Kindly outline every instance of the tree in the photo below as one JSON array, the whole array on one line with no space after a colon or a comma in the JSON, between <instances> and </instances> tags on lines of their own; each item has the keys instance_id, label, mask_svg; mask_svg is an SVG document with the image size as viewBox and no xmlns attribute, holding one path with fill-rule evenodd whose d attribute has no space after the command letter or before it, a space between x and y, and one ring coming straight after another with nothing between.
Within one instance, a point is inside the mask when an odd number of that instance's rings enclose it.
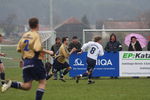
<instances>
[{"instance_id":1,"label":"tree","mask_svg":"<svg viewBox=\"0 0 150 100\"><path fill-rule=\"evenodd\" d=\"M144 24L148 26L149 29L150 27L150 11L146 11L148 12L145 12L139 16L138 15L139 21L140 19L143 23Z\"/></svg>"},{"instance_id":2,"label":"tree","mask_svg":"<svg viewBox=\"0 0 150 100\"><path fill-rule=\"evenodd\" d=\"M84 15L81 20L82 22L83 23L88 26L90 26L89 23L87 16L88 15Z\"/></svg>"},{"instance_id":3,"label":"tree","mask_svg":"<svg viewBox=\"0 0 150 100\"><path fill-rule=\"evenodd\" d=\"M15 31L16 26L15 23L17 16L14 14L12 14L7 17L9 18L6 18L6 19L1 26L2 27L4 31L6 36L8 36Z\"/></svg>"},{"instance_id":4,"label":"tree","mask_svg":"<svg viewBox=\"0 0 150 100\"><path fill-rule=\"evenodd\" d=\"M97 20L96 23L96 29L102 29L103 27L104 21L100 20Z\"/></svg>"}]
</instances>

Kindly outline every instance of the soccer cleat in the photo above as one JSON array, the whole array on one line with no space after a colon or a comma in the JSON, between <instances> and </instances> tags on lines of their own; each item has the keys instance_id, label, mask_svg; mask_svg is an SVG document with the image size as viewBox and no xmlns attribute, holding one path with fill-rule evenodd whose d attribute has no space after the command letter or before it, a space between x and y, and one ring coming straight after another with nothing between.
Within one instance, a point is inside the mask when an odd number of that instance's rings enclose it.
<instances>
[{"instance_id":1,"label":"soccer cleat","mask_svg":"<svg viewBox=\"0 0 150 100\"><path fill-rule=\"evenodd\" d=\"M94 84L96 82L92 80L90 80L89 79L88 84Z\"/></svg>"},{"instance_id":2,"label":"soccer cleat","mask_svg":"<svg viewBox=\"0 0 150 100\"><path fill-rule=\"evenodd\" d=\"M2 85L1 90L3 92L7 91L11 86L12 82L13 81L9 80L7 82Z\"/></svg>"},{"instance_id":3,"label":"soccer cleat","mask_svg":"<svg viewBox=\"0 0 150 100\"><path fill-rule=\"evenodd\" d=\"M67 82L62 78L59 79L63 82Z\"/></svg>"},{"instance_id":4,"label":"soccer cleat","mask_svg":"<svg viewBox=\"0 0 150 100\"><path fill-rule=\"evenodd\" d=\"M79 78L80 80L81 76L77 76L76 79L76 83L79 83Z\"/></svg>"},{"instance_id":5,"label":"soccer cleat","mask_svg":"<svg viewBox=\"0 0 150 100\"><path fill-rule=\"evenodd\" d=\"M4 80L0 80L0 86L1 86L8 81Z\"/></svg>"}]
</instances>

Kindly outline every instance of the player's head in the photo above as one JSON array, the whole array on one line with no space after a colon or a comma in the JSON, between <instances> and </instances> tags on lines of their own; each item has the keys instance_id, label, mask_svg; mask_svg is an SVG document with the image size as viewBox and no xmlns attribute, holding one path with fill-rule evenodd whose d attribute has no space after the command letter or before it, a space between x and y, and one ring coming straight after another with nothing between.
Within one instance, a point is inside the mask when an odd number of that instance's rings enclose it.
<instances>
[{"instance_id":1,"label":"player's head","mask_svg":"<svg viewBox=\"0 0 150 100\"><path fill-rule=\"evenodd\" d=\"M30 29L34 29L39 30L39 20L37 18L33 17L34 18L30 18L28 24L29 22L29 25Z\"/></svg>"},{"instance_id":2,"label":"player's head","mask_svg":"<svg viewBox=\"0 0 150 100\"><path fill-rule=\"evenodd\" d=\"M62 43L68 45L69 43L69 38L67 37L63 37L62 39Z\"/></svg>"},{"instance_id":3,"label":"player's head","mask_svg":"<svg viewBox=\"0 0 150 100\"><path fill-rule=\"evenodd\" d=\"M134 36L131 37L131 42L134 43L137 41L137 38Z\"/></svg>"},{"instance_id":4,"label":"player's head","mask_svg":"<svg viewBox=\"0 0 150 100\"><path fill-rule=\"evenodd\" d=\"M77 36L73 36L72 38L72 42L75 43L79 42L78 41L78 37Z\"/></svg>"},{"instance_id":5,"label":"player's head","mask_svg":"<svg viewBox=\"0 0 150 100\"><path fill-rule=\"evenodd\" d=\"M4 41L3 40L3 37L0 33L0 42Z\"/></svg>"},{"instance_id":6,"label":"player's head","mask_svg":"<svg viewBox=\"0 0 150 100\"><path fill-rule=\"evenodd\" d=\"M55 42L56 44L60 44L61 42L61 38L57 37L56 36Z\"/></svg>"},{"instance_id":7,"label":"player's head","mask_svg":"<svg viewBox=\"0 0 150 100\"><path fill-rule=\"evenodd\" d=\"M111 42L115 42L116 40L116 36L113 32L110 36L110 40Z\"/></svg>"},{"instance_id":8,"label":"player's head","mask_svg":"<svg viewBox=\"0 0 150 100\"><path fill-rule=\"evenodd\" d=\"M94 42L102 43L101 42L102 38L99 36L98 36L94 38Z\"/></svg>"}]
</instances>

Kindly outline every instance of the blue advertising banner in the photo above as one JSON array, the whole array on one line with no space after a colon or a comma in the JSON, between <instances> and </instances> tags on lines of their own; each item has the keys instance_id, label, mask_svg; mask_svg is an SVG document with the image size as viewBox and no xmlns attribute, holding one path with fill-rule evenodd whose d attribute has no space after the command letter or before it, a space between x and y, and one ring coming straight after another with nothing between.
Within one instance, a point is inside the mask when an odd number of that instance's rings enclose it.
<instances>
[{"instance_id":1,"label":"blue advertising banner","mask_svg":"<svg viewBox=\"0 0 150 100\"><path fill-rule=\"evenodd\" d=\"M109 53L105 52L104 56L99 56L93 73L93 77L108 76L119 76L119 55L118 51L117 53L111 53L111 52ZM87 65L86 63L87 53L85 52L81 54L75 54L77 53L72 54L69 59L70 67L71 65L72 69L70 72L70 77L76 77L74 76L84 73L86 71Z\"/></svg>"}]
</instances>

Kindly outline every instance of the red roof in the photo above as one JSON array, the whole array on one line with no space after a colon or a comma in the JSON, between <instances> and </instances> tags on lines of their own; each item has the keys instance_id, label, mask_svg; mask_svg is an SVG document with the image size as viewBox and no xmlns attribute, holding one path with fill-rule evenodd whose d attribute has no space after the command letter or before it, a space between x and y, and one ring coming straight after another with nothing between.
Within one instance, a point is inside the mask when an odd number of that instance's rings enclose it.
<instances>
[{"instance_id":1,"label":"red roof","mask_svg":"<svg viewBox=\"0 0 150 100\"><path fill-rule=\"evenodd\" d=\"M65 23L62 24L81 24L81 22L75 18L73 17L70 18L63 22Z\"/></svg>"},{"instance_id":2,"label":"red roof","mask_svg":"<svg viewBox=\"0 0 150 100\"><path fill-rule=\"evenodd\" d=\"M72 17L66 20L62 23L55 27L55 29L56 29L66 24L82 24L88 26L86 27L90 27L80 21L73 17Z\"/></svg>"}]
</instances>

